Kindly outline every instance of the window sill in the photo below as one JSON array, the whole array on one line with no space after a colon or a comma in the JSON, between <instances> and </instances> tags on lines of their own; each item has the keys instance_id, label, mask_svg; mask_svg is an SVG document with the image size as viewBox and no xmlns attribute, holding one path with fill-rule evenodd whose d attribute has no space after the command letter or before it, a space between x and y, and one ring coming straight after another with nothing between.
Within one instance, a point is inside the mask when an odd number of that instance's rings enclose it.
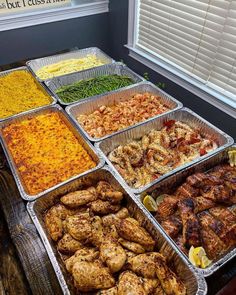
<instances>
[{"instance_id":1,"label":"window sill","mask_svg":"<svg viewBox=\"0 0 236 295\"><path fill-rule=\"evenodd\" d=\"M133 46L125 45L129 50L129 56L133 58L151 69L157 72L184 88L211 104L235 118L236 118L236 102L230 98L225 96L221 93L210 89L206 86L200 83L198 80L194 79L188 75L181 72L172 66L155 57L141 49L132 47Z\"/></svg>"},{"instance_id":2,"label":"window sill","mask_svg":"<svg viewBox=\"0 0 236 295\"><path fill-rule=\"evenodd\" d=\"M42 24L58 21L81 17L97 14L104 13L109 11L108 7L109 1L103 1L92 3L66 7L52 9L45 11L36 11L28 13L25 13L21 15L13 15L2 17L0 17L0 32L15 29L32 26Z\"/></svg>"}]
</instances>

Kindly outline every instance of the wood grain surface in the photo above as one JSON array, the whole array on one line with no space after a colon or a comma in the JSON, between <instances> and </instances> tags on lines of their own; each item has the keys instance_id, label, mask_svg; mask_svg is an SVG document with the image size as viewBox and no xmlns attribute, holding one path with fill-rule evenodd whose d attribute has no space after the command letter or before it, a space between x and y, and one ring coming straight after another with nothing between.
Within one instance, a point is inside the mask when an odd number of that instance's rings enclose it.
<instances>
[{"instance_id":1,"label":"wood grain surface","mask_svg":"<svg viewBox=\"0 0 236 295\"><path fill-rule=\"evenodd\" d=\"M32 222L26 210L25 203L20 197L13 177L8 169L5 166L0 168L0 202L9 230L12 240L15 245L18 256L20 260L31 289L32 293L37 295L44 294L62 294L60 287L53 269L46 252L35 227ZM1 278L2 282L3 282L3 278ZM0 163L2 163L1 158Z\"/></svg>"}]
</instances>

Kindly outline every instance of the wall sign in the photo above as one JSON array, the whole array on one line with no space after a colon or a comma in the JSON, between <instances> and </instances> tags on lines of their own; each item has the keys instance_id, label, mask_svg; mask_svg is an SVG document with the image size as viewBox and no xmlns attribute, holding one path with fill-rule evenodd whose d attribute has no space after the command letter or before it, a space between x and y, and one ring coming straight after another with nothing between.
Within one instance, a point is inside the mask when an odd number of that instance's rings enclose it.
<instances>
[{"instance_id":1,"label":"wall sign","mask_svg":"<svg viewBox=\"0 0 236 295\"><path fill-rule=\"evenodd\" d=\"M45 8L45 9L50 8L66 6L66 5L70 4L71 0L0 0L0 14L6 13L4 14L15 13L20 12L24 10L30 10L40 8L40 9Z\"/></svg>"}]
</instances>

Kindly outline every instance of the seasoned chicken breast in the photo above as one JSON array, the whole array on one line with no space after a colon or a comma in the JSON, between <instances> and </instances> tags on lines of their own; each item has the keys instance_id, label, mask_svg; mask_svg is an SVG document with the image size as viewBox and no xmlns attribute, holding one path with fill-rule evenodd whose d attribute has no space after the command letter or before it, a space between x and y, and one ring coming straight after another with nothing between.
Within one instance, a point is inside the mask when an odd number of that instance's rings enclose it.
<instances>
[{"instance_id":1,"label":"seasoned chicken breast","mask_svg":"<svg viewBox=\"0 0 236 295\"><path fill-rule=\"evenodd\" d=\"M159 258L157 257L156 261L155 259L156 265L156 272L157 278L158 278L165 293L169 295L185 295L187 292L186 288L182 282L176 275L173 271L169 269L165 262L161 257Z\"/></svg>"},{"instance_id":2,"label":"seasoned chicken breast","mask_svg":"<svg viewBox=\"0 0 236 295\"><path fill-rule=\"evenodd\" d=\"M78 262L84 261L91 262L95 260L99 255L99 251L98 251L94 248L83 247L83 248L76 251L76 253L65 261L66 268L71 274L72 270L72 269L75 263Z\"/></svg>"},{"instance_id":3,"label":"seasoned chicken breast","mask_svg":"<svg viewBox=\"0 0 236 295\"><path fill-rule=\"evenodd\" d=\"M120 210L120 205L118 204L112 204L108 201L104 201L99 199L97 200L92 202L90 207L94 214L105 215L111 213L115 213Z\"/></svg>"},{"instance_id":4,"label":"seasoned chicken breast","mask_svg":"<svg viewBox=\"0 0 236 295\"><path fill-rule=\"evenodd\" d=\"M138 275L146 278L155 279L156 277L156 260L158 260L162 259L165 263L165 259L160 253L154 252L150 252L148 253L140 254L132 258L129 258L126 265L127 269L131 270L137 274Z\"/></svg>"},{"instance_id":5,"label":"seasoned chicken breast","mask_svg":"<svg viewBox=\"0 0 236 295\"><path fill-rule=\"evenodd\" d=\"M69 234L75 239L84 243L89 242L92 236L92 227L91 220L89 214L88 212L72 216L67 217L65 226Z\"/></svg>"},{"instance_id":6,"label":"seasoned chicken breast","mask_svg":"<svg viewBox=\"0 0 236 295\"><path fill-rule=\"evenodd\" d=\"M72 273L74 280L76 288L80 291L86 292L101 289L107 289L113 287L115 284L115 280L111 274L110 273L108 268L102 266L100 262L97 261L93 262L81 261L83 262L76 262L74 265L72 269Z\"/></svg>"},{"instance_id":7,"label":"seasoned chicken breast","mask_svg":"<svg viewBox=\"0 0 236 295\"><path fill-rule=\"evenodd\" d=\"M97 292L96 295L118 295L118 289L116 285L115 287L114 287L104 290Z\"/></svg>"},{"instance_id":8,"label":"seasoned chicken breast","mask_svg":"<svg viewBox=\"0 0 236 295\"><path fill-rule=\"evenodd\" d=\"M137 254L140 254L146 252L145 248L141 245L137 243L125 240L126 239L119 238L118 240L121 245L128 250L129 250Z\"/></svg>"},{"instance_id":9,"label":"seasoned chicken breast","mask_svg":"<svg viewBox=\"0 0 236 295\"><path fill-rule=\"evenodd\" d=\"M142 278L143 287L147 295L151 295L155 294L155 293L157 289L158 288L159 288L163 291L162 287L161 286L160 281L156 278L157 279L152 279Z\"/></svg>"},{"instance_id":10,"label":"seasoned chicken breast","mask_svg":"<svg viewBox=\"0 0 236 295\"><path fill-rule=\"evenodd\" d=\"M97 195L93 193L92 194L92 190L81 190L79 191L75 191L68 194L64 196L60 199L63 204L71 208L75 208L89 203L96 200L97 199Z\"/></svg>"},{"instance_id":11,"label":"seasoned chicken breast","mask_svg":"<svg viewBox=\"0 0 236 295\"><path fill-rule=\"evenodd\" d=\"M70 234L66 233L58 243L57 245L57 249L63 254L71 254L75 253L75 252L83 247L83 245L78 241L73 238Z\"/></svg>"},{"instance_id":12,"label":"seasoned chicken breast","mask_svg":"<svg viewBox=\"0 0 236 295\"><path fill-rule=\"evenodd\" d=\"M46 227L51 237L55 242L63 236L63 227L62 220L66 219L66 217L72 215L76 213L76 211L74 210L67 209L64 205L60 204L57 204L49 209L46 213L44 219Z\"/></svg>"},{"instance_id":13,"label":"seasoned chicken breast","mask_svg":"<svg viewBox=\"0 0 236 295\"><path fill-rule=\"evenodd\" d=\"M118 219L123 219L127 217L129 217L129 213L127 209L128 208L121 208L118 212L113 214L109 214L105 216L102 217L103 223L106 226L110 226L114 224L115 224Z\"/></svg>"},{"instance_id":14,"label":"seasoned chicken breast","mask_svg":"<svg viewBox=\"0 0 236 295\"><path fill-rule=\"evenodd\" d=\"M104 238L104 231L102 219L98 216L93 216L95 217L91 218L91 225L92 235L90 239L91 242L94 246L99 247L102 242L103 242Z\"/></svg>"},{"instance_id":15,"label":"seasoned chicken breast","mask_svg":"<svg viewBox=\"0 0 236 295\"><path fill-rule=\"evenodd\" d=\"M155 245L155 242L148 232L143 228L137 224L136 224L127 218L119 220L119 222L116 226L118 234L123 238L130 241L138 243L143 246L146 250L151 251L152 251Z\"/></svg>"},{"instance_id":16,"label":"seasoned chicken breast","mask_svg":"<svg viewBox=\"0 0 236 295\"><path fill-rule=\"evenodd\" d=\"M125 271L119 276L118 289L118 295L145 295L147 294L142 284L141 280L137 275L130 271Z\"/></svg>"},{"instance_id":17,"label":"seasoned chicken breast","mask_svg":"<svg viewBox=\"0 0 236 295\"><path fill-rule=\"evenodd\" d=\"M119 203L123 198L123 196L122 192L118 191L115 191L109 183L104 181L100 181L97 186L97 191L99 195L99 198L105 201L108 201L113 204Z\"/></svg>"},{"instance_id":18,"label":"seasoned chicken breast","mask_svg":"<svg viewBox=\"0 0 236 295\"><path fill-rule=\"evenodd\" d=\"M118 272L124 265L126 261L126 255L125 251L118 242L117 240L109 236L106 236L100 246L100 258L103 263L107 265L112 273Z\"/></svg>"}]
</instances>

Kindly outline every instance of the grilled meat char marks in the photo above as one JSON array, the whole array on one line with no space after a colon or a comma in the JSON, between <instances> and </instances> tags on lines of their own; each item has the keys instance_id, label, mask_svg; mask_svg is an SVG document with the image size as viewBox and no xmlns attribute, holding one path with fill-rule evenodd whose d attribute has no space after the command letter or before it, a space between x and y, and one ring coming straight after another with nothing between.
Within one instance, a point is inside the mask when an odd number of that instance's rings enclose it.
<instances>
[{"instance_id":1,"label":"grilled meat char marks","mask_svg":"<svg viewBox=\"0 0 236 295\"><path fill-rule=\"evenodd\" d=\"M188 249L192 246L196 247L200 245L204 247L210 259L215 259L236 245L236 207L229 208L227 207L236 204L236 169L228 164L223 164L215 167L206 173L196 173L187 177L185 182L176 189L171 196L167 194L159 206L156 214L156 218L160 223L168 235L174 240L184 253L188 253Z\"/></svg>"},{"instance_id":2,"label":"grilled meat char marks","mask_svg":"<svg viewBox=\"0 0 236 295\"><path fill-rule=\"evenodd\" d=\"M200 245L201 244L200 235L200 227L197 216L195 215L194 210L195 206L194 201L190 198L182 200L181 200L178 205L180 211L180 215L182 220L183 228L183 243L188 247L192 246L196 247Z\"/></svg>"}]
</instances>

